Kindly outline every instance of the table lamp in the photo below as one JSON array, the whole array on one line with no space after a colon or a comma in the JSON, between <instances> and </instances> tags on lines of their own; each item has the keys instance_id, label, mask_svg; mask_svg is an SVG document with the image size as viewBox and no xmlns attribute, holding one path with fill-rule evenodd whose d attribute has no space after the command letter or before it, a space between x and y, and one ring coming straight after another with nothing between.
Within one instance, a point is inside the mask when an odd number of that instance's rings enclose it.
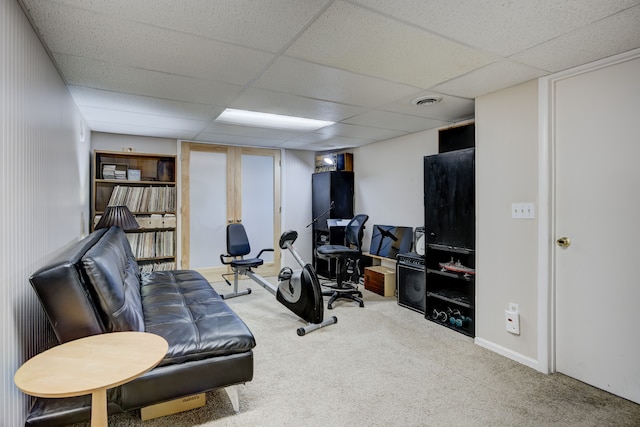
<instances>
[{"instance_id":1,"label":"table lamp","mask_svg":"<svg viewBox=\"0 0 640 427\"><path fill-rule=\"evenodd\" d=\"M135 217L125 205L121 205L117 206L107 206L95 228L95 230L115 226L119 227L125 231L138 229L139 225L135 218Z\"/></svg>"}]
</instances>

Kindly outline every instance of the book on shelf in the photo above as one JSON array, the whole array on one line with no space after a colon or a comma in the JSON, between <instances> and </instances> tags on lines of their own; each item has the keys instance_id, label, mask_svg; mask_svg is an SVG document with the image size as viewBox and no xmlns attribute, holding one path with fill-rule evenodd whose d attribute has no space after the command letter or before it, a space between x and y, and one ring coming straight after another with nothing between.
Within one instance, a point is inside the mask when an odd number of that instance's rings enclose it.
<instances>
[{"instance_id":1,"label":"book on shelf","mask_svg":"<svg viewBox=\"0 0 640 427\"><path fill-rule=\"evenodd\" d=\"M134 256L139 259L145 259L165 257L173 257L175 252L174 247L175 234L173 230L169 230L165 231L148 232L136 233L128 233L127 236Z\"/></svg>"},{"instance_id":2,"label":"book on shelf","mask_svg":"<svg viewBox=\"0 0 640 427\"><path fill-rule=\"evenodd\" d=\"M116 185L113 189L108 204L109 206L120 205L126 205L131 212L145 213L160 212L175 212L176 206L176 191L175 187L169 186L136 186Z\"/></svg>"},{"instance_id":3,"label":"book on shelf","mask_svg":"<svg viewBox=\"0 0 640 427\"><path fill-rule=\"evenodd\" d=\"M161 229L176 228L177 224L176 215L171 213L167 213L163 214L139 214L135 215L137 221L141 229Z\"/></svg>"},{"instance_id":4,"label":"book on shelf","mask_svg":"<svg viewBox=\"0 0 640 427\"><path fill-rule=\"evenodd\" d=\"M115 180L113 179L122 180L126 180L127 178L128 165L124 164L102 164L102 179L108 179Z\"/></svg>"},{"instance_id":5,"label":"book on shelf","mask_svg":"<svg viewBox=\"0 0 640 427\"><path fill-rule=\"evenodd\" d=\"M102 170L102 178L105 179L115 179L115 170L116 166L114 165L104 164Z\"/></svg>"},{"instance_id":6,"label":"book on shelf","mask_svg":"<svg viewBox=\"0 0 640 427\"><path fill-rule=\"evenodd\" d=\"M143 263L139 265L140 273L149 273L155 271L167 271L176 269L176 263L172 261L168 261L164 262L153 262Z\"/></svg>"},{"instance_id":7,"label":"book on shelf","mask_svg":"<svg viewBox=\"0 0 640 427\"><path fill-rule=\"evenodd\" d=\"M140 181L141 179L141 171L138 169L129 169L127 173L127 176L128 180L133 181Z\"/></svg>"}]
</instances>

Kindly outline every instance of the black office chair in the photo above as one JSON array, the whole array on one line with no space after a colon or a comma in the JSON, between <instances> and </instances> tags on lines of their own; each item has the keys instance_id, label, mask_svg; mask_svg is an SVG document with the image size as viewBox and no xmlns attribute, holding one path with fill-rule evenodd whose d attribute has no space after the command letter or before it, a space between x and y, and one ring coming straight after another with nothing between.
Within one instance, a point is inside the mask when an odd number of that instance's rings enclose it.
<instances>
[{"instance_id":1,"label":"black office chair","mask_svg":"<svg viewBox=\"0 0 640 427\"><path fill-rule=\"evenodd\" d=\"M249 287L242 291L238 291L238 281L240 275L244 275L252 269L263 265L264 260L260 258L263 252L273 252L275 249L262 249L255 258L244 258L252 251L249 242L244 226L239 223L228 224L226 231L227 235L227 254L220 255L221 262L226 265L230 265L232 269L232 273L222 274L223 278L229 286L233 286L225 276L234 275L233 292L220 296L224 299L227 299L252 293Z\"/></svg>"},{"instance_id":2,"label":"black office chair","mask_svg":"<svg viewBox=\"0 0 640 427\"><path fill-rule=\"evenodd\" d=\"M323 292L323 296L329 296L331 297L328 303L328 309L333 309L332 304L339 298L345 298L358 302L360 307L364 307L364 303L362 299L362 294L358 289L359 280L361 276L360 265L360 259L362 255L361 245L363 236L364 225L368 219L368 215L362 214L358 214L350 221L345 228L345 245L323 245L317 248L317 252L318 256L336 260L336 285L323 285L332 289Z\"/></svg>"}]
</instances>

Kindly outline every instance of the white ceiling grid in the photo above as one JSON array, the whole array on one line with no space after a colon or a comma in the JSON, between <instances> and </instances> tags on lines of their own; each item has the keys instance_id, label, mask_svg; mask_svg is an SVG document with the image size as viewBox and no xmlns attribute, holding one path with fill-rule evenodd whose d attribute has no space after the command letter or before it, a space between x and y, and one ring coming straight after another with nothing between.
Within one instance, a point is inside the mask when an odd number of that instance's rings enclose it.
<instances>
[{"instance_id":1,"label":"white ceiling grid","mask_svg":"<svg viewBox=\"0 0 640 427\"><path fill-rule=\"evenodd\" d=\"M19 0L56 65L91 130L230 144L291 148L320 151L353 147L429 129L451 125L473 117L476 97L555 72L640 47L640 0L459 0L215 0ZM337 124L310 133L221 124L214 120L227 107L333 121ZM429 107L410 104L414 97L440 95L443 101Z\"/></svg>"}]
</instances>

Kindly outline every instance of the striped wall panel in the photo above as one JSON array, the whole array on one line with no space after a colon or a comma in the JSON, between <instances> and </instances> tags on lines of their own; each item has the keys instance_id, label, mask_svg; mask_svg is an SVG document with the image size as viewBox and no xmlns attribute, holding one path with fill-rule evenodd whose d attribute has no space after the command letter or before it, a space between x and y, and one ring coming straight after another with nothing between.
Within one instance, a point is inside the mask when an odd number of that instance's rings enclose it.
<instances>
[{"instance_id":1,"label":"striped wall panel","mask_svg":"<svg viewBox=\"0 0 640 427\"><path fill-rule=\"evenodd\" d=\"M55 343L55 338L28 282L28 276L64 248L86 233L88 213L89 181L89 141L80 141L81 117L65 86L16 0L0 0L0 221L1 225L0 242L0 353L3 359L0 374L0 426L22 426L31 400L16 388L13 382L13 376L18 367L30 357Z\"/></svg>"}]
</instances>

